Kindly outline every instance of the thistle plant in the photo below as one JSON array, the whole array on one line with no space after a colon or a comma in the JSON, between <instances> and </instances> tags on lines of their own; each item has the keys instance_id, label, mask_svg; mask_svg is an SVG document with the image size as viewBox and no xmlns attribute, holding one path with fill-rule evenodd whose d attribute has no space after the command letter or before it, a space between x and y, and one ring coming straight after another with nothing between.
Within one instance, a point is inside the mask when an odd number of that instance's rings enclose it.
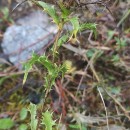
<instances>
[{"instance_id":1,"label":"thistle plant","mask_svg":"<svg viewBox=\"0 0 130 130\"><path fill-rule=\"evenodd\" d=\"M89 30L93 30L93 31L96 37L96 24L92 23L84 23L80 24L79 18L77 16L73 16L71 15L72 13L71 9L67 8L66 7L62 1L60 1L56 4L58 4L58 9L53 5L51 5L42 1L29 0L36 5L45 12L52 18L53 23L55 23L57 27L57 31L58 30L56 35L55 40L51 49L50 50L50 55L52 55L52 59L49 59L47 55L45 54L44 54L40 56L34 53L33 53L32 57L29 61L24 64L25 70L25 76L24 74L23 84L25 83L28 75L28 72L32 69L34 64L40 64L45 68L46 72L46 74L44 80L44 90L46 94L44 102L45 101L46 101L47 96L51 89L53 85L55 85L56 78L57 78L60 76L64 77L64 75L67 71L67 67L66 62L62 64L57 64L57 58L59 55L59 50L62 45L69 42L70 44L73 43L79 42L77 37L78 33L88 29ZM55 121L52 120L52 113L51 113L48 111L41 113L42 117L41 121L40 121L42 126L43 124L47 130L52 130L52 128L55 124ZM31 124L31 129L34 130L38 129L39 125L36 115L37 107L31 104L30 106L30 110L29 110L31 114L31 121L30 126ZM64 26L68 24L72 25L72 30L66 31L66 33L63 33L64 27Z\"/></svg>"}]
</instances>

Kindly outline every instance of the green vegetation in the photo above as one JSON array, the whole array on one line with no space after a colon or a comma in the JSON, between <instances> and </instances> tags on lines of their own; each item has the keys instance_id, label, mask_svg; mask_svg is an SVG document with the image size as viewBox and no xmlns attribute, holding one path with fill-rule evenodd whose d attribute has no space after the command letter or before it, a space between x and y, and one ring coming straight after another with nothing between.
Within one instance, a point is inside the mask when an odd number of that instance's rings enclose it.
<instances>
[{"instance_id":1,"label":"green vegetation","mask_svg":"<svg viewBox=\"0 0 130 130\"><path fill-rule=\"evenodd\" d=\"M86 23L80 24L78 17L70 17L71 11L66 8L65 7L62 3L59 3L60 10L60 14L59 16L58 12L54 6L52 6L44 2L40 1L35 1L34 4L35 4L43 9L53 20L53 21L57 26L58 32L55 39L54 44L50 52L52 56L51 62L45 54L44 54L40 56L33 54L32 58L26 63L24 64L25 70L26 71L24 77L23 84L25 83L27 78L28 72L32 69L33 65L37 63L43 65L44 69L45 67L47 71L46 73L46 77L44 74L45 83L44 84L46 96L45 98L47 98L47 96L51 89L54 84L55 86L55 82L58 77L60 77L61 74L62 78L67 71L67 64L65 63L61 64L57 64L57 62L56 60L58 56L59 52L58 52L61 45L62 45L67 42L72 42L73 44L76 42L78 42L77 36L78 32L80 32L86 30L86 29L93 30L96 38L96 24L92 23ZM41 113L42 115L42 120L41 124L44 124L46 130L52 130L53 125L55 125L55 123L52 119L52 114L48 111L44 112L46 113ZM31 121L30 126L31 126L31 130L36 130L38 126L38 121L36 118L36 112L37 110L35 105L31 105L30 108L31 117ZM72 30L70 30L65 34L62 35L62 32L65 25L69 23L73 24L72 25Z\"/></svg>"},{"instance_id":2,"label":"green vegetation","mask_svg":"<svg viewBox=\"0 0 130 130\"><path fill-rule=\"evenodd\" d=\"M59 130L63 129L76 130L88 130L92 128L96 130L98 127L107 126L103 129L109 129L111 123L123 126L126 122L130 120L129 111L129 92L126 88L128 88L130 67L129 66L129 47L128 42L129 37L119 35L116 29L115 30L107 28L104 34L103 30L97 30L101 25L89 22L83 23L77 15L75 15L74 10L65 6L61 0L57 5L59 7L40 1L28 0L33 4L42 10L47 13L57 27L57 32L53 40L53 44L48 48L44 54L39 55L35 53L32 54L32 58L22 65L24 69L23 83L21 84L23 91L29 95L29 99L33 98L37 101L25 101L26 99L20 95L21 91L10 96L11 102L7 102L11 107L10 111L18 106L22 110L19 112L15 108L16 114L13 118L6 117L8 118L2 117L0 120L0 129L36 130ZM10 85L10 88L16 84L20 76L7 76L0 78L0 85L2 86L6 81L11 80L12 84L10 83L4 86L5 88ZM9 13L6 9L1 11L4 16L0 21L2 23L7 20L11 22L9 18ZM130 11L128 9L117 25L119 28L129 15ZM33 82L33 78L34 76L37 82L42 81L42 87L38 89L38 85ZM18 103L16 104L11 101L15 99ZM129 28L128 30L124 33L129 33ZM69 25L69 29L65 28ZM31 86L28 82L32 82ZM86 31L88 33L82 33ZM6 91L2 91L3 94Z\"/></svg>"}]
</instances>

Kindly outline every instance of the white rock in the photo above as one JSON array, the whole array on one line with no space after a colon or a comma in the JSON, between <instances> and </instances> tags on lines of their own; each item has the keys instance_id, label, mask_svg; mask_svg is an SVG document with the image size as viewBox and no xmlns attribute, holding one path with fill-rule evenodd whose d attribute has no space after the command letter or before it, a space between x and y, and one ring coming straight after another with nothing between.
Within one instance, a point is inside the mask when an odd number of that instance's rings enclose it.
<instances>
[{"instance_id":1,"label":"white rock","mask_svg":"<svg viewBox=\"0 0 130 130\"><path fill-rule=\"evenodd\" d=\"M39 52L45 45L49 43L49 42L54 36L54 35L57 31L57 30L56 26L52 25L49 21L48 17L42 13L41 15L39 11L31 14L30 15L18 20L15 25L13 25L7 28L6 32L5 32L3 40L2 45L3 50L6 55L9 55L9 59L15 66L20 65L20 69L21 67L21 62L26 61L32 55L33 51L35 52ZM40 17L42 18L39 18Z\"/></svg>"}]
</instances>

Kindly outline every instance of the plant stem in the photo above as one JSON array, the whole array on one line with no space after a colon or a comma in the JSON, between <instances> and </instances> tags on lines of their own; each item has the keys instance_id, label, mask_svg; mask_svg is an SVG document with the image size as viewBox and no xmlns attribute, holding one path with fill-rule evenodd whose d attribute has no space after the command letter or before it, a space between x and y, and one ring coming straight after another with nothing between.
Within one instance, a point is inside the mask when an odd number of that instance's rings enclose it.
<instances>
[{"instance_id":1,"label":"plant stem","mask_svg":"<svg viewBox=\"0 0 130 130\"><path fill-rule=\"evenodd\" d=\"M57 44L58 46L58 40L60 36L61 32L61 30L58 30L58 32L54 43L53 50L53 64L55 61L55 56L57 55L55 55L57 51L57 46L58 48Z\"/></svg>"}]
</instances>

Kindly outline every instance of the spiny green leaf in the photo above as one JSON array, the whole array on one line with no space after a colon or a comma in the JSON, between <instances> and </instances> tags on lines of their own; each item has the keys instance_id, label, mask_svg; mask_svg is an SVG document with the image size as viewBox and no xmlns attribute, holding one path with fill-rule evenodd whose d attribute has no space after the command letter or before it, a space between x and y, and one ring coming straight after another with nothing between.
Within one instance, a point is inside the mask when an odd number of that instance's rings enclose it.
<instances>
[{"instance_id":1,"label":"spiny green leaf","mask_svg":"<svg viewBox=\"0 0 130 130\"><path fill-rule=\"evenodd\" d=\"M28 73L32 68L32 67L35 63L39 57L39 56L34 53L33 53L32 57L28 62L24 63L25 72L23 80L23 85L25 83L28 75Z\"/></svg>"},{"instance_id":2,"label":"spiny green leaf","mask_svg":"<svg viewBox=\"0 0 130 130\"><path fill-rule=\"evenodd\" d=\"M47 89L51 89L52 85L56 84L55 83L56 78L60 75L62 75L62 78L66 71L65 65L63 64L64 65L56 66L53 68L53 72L48 74L45 78L45 88Z\"/></svg>"},{"instance_id":3,"label":"spiny green leaf","mask_svg":"<svg viewBox=\"0 0 130 130\"><path fill-rule=\"evenodd\" d=\"M78 17L74 17L70 19L71 23L72 23L73 27L74 30L78 30L80 26L79 27L79 22Z\"/></svg>"},{"instance_id":4,"label":"spiny green leaf","mask_svg":"<svg viewBox=\"0 0 130 130\"><path fill-rule=\"evenodd\" d=\"M93 30L93 31L95 35L95 38L97 36L96 27L97 24L91 23L83 23L85 24L81 24L80 27L79 31L83 31L87 29L92 30Z\"/></svg>"},{"instance_id":5,"label":"spiny green leaf","mask_svg":"<svg viewBox=\"0 0 130 130\"><path fill-rule=\"evenodd\" d=\"M70 21L73 26L73 30L77 33L80 28L78 17L74 17L70 19Z\"/></svg>"},{"instance_id":6,"label":"spiny green leaf","mask_svg":"<svg viewBox=\"0 0 130 130\"><path fill-rule=\"evenodd\" d=\"M60 21L59 16L58 16L54 7L55 6L52 6L42 1L38 1L38 4L48 13L56 24L59 25Z\"/></svg>"},{"instance_id":7,"label":"spiny green leaf","mask_svg":"<svg viewBox=\"0 0 130 130\"><path fill-rule=\"evenodd\" d=\"M24 120L27 116L27 109L26 108L22 108L22 110L20 112L20 120Z\"/></svg>"},{"instance_id":8,"label":"spiny green leaf","mask_svg":"<svg viewBox=\"0 0 130 130\"><path fill-rule=\"evenodd\" d=\"M68 35L63 35L58 41L58 45L59 47L63 45L62 44L66 42L69 37Z\"/></svg>"},{"instance_id":9,"label":"spiny green leaf","mask_svg":"<svg viewBox=\"0 0 130 130\"><path fill-rule=\"evenodd\" d=\"M53 86L53 81L48 77L48 75L44 78L45 80L45 86L44 84L45 88L46 89L50 89L51 87L52 84ZM50 81L50 79L51 80L51 84Z\"/></svg>"},{"instance_id":10,"label":"spiny green leaf","mask_svg":"<svg viewBox=\"0 0 130 130\"><path fill-rule=\"evenodd\" d=\"M45 125L46 129L47 130L52 130L52 128L55 124L55 122L52 118L52 112L51 114L48 110L44 113L42 113L42 123Z\"/></svg>"},{"instance_id":11,"label":"spiny green leaf","mask_svg":"<svg viewBox=\"0 0 130 130\"><path fill-rule=\"evenodd\" d=\"M30 127L31 125L31 130L36 130L38 121L36 118L37 108L38 107L34 104L30 103L29 109L28 109L31 115L31 120Z\"/></svg>"},{"instance_id":12,"label":"spiny green leaf","mask_svg":"<svg viewBox=\"0 0 130 130\"><path fill-rule=\"evenodd\" d=\"M27 130L28 126L25 124L21 124L18 129L19 130Z\"/></svg>"},{"instance_id":13,"label":"spiny green leaf","mask_svg":"<svg viewBox=\"0 0 130 130\"><path fill-rule=\"evenodd\" d=\"M59 6L61 10L62 16L62 18L67 19L70 14L71 13L69 9L66 8L62 2L59 2Z\"/></svg>"},{"instance_id":14,"label":"spiny green leaf","mask_svg":"<svg viewBox=\"0 0 130 130\"><path fill-rule=\"evenodd\" d=\"M25 73L23 83L25 83L28 73L28 72L36 62L40 63L41 64L47 69L47 73L48 73L45 78L45 87L46 89L50 89L55 82L55 80L59 75L61 72L62 76L65 72L65 70L63 66L58 66L50 61L45 55L39 56L35 54L33 54L32 59L31 59L26 63L25 64ZM66 41L67 37L65 34L59 41L59 45L63 43L62 42Z\"/></svg>"},{"instance_id":15,"label":"spiny green leaf","mask_svg":"<svg viewBox=\"0 0 130 130\"><path fill-rule=\"evenodd\" d=\"M49 60L48 59L45 55L43 55L39 57L38 61L42 64L43 64L45 68L47 68L48 71L51 76L53 74L56 67L56 65L54 64Z\"/></svg>"},{"instance_id":16,"label":"spiny green leaf","mask_svg":"<svg viewBox=\"0 0 130 130\"><path fill-rule=\"evenodd\" d=\"M80 31L82 31L88 29L92 30L96 29L96 25L98 24L90 23L84 23L80 25Z\"/></svg>"},{"instance_id":17,"label":"spiny green leaf","mask_svg":"<svg viewBox=\"0 0 130 130\"><path fill-rule=\"evenodd\" d=\"M14 125L14 123L12 119L10 118L3 118L5 119L0 119L0 129L4 129L2 130L6 129L9 129L13 127Z\"/></svg>"},{"instance_id":18,"label":"spiny green leaf","mask_svg":"<svg viewBox=\"0 0 130 130\"><path fill-rule=\"evenodd\" d=\"M77 38L77 34L79 30L80 27L79 22L77 17L74 17L70 19L70 21L73 27L72 34L69 40L70 41L74 42L78 41Z\"/></svg>"},{"instance_id":19,"label":"spiny green leaf","mask_svg":"<svg viewBox=\"0 0 130 130\"><path fill-rule=\"evenodd\" d=\"M50 61L45 55L43 55L39 57L38 62L39 62L47 69L48 73L45 78L45 87L46 89L50 89L52 86L53 85L54 85L56 77L57 78L59 70L58 72L58 66Z\"/></svg>"}]
</instances>

